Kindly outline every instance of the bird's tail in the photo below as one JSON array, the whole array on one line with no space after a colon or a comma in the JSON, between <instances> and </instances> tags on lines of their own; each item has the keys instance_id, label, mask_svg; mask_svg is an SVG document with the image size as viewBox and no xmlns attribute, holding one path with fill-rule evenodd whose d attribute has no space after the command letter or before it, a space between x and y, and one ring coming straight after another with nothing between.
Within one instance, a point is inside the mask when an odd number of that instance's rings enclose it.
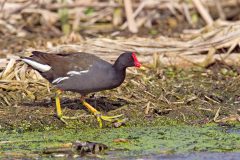
<instances>
[{"instance_id":1,"label":"bird's tail","mask_svg":"<svg viewBox=\"0 0 240 160\"><path fill-rule=\"evenodd\" d=\"M47 53L37 51L33 51L32 53L33 55L29 57L22 57L21 60L32 67L33 68L41 72L46 72L50 70L51 68L51 66L47 65L49 64L44 63L44 60L42 60L46 58L45 54L46 56Z\"/></svg>"}]
</instances>

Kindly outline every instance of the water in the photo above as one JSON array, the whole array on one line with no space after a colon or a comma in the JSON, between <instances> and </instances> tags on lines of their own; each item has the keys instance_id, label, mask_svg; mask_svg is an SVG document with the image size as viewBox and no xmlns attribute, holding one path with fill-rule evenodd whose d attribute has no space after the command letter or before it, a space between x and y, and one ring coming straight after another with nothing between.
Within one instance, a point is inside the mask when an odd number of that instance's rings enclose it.
<instances>
[{"instance_id":1,"label":"water","mask_svg":"<svg viewBox=\"0 0 240 160\"><path fill-rule=\"evenodd\" d=\"M41 154L45 148L54 147L60 148L71 142L79 141L88 141L102 143L108 146L110 148L101 157L108 159L150 159L173 160L236 160L240 159L240 127L236 126L229 128L220 127L216 125L196 126L181 125L177 124L178 125L152 126L124 127L115 129L111 128L99 129L89 128L85 128L81 130L77 129L64 129L38 132L38 131L19 133L12 133L2 132L0 138L1 149L0 154L0 158L6 157L6 153L11 154L10 158L17 158L28 155L37 158L41 157L48 158L53 156L51 155L45 155ZM125 142L116 142L116 139L125 139Z\"/></svg>"},{"instance_id":2,"label":"water","mask_svg":"<svg viewBox=\"0 0 240 160\"><path fill-rule=\"evenodd\" d=\"M156 160L154 159L165 160L240 160L240 152L235 152L219 153L199 152L201 153L192 153L180 154L162 155L152 155L139 158L137 158L139 160L141 159ZM133 158L133 159L137 159L135 158Z\"/></svg>"}]
</instances>

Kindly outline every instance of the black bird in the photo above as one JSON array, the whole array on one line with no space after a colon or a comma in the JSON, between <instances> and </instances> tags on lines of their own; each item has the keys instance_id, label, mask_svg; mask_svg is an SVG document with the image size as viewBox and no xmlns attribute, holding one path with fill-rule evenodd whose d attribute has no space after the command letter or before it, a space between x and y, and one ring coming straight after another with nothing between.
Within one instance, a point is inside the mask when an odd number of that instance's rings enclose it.
<instances>
[{"instance_id":1,"label":"black bird","mask_svg":"<svg viewBox=\"0 0 240 160\"><path fill-rule=\"evenodd\" d=\"M126 52L121 54L117 59L114 64L108 62L103 60L96 56L88 53L80 52L69 54L50 54L38 51L33 51L32 53L33 55L29 57L23 57L22 60L36 70L45 78L57 88L56 95L56 103L57 115L62 121L66 123L64 119L75 119L78 117L70 117L64 116L61 109L59 95L64 91L69 91L76 92L81 94L81 100L82 104L86 107L96 116L99 123L100 127L102 127L102 120L113 122L123 115L111 116L104 116L98 111L84 100L84 97L89 93L112 89L117 87L121 85L125 79L126 71L126 67L136 67L140 68L141 66L134 52Z\"/></svg>"}]
</instances>

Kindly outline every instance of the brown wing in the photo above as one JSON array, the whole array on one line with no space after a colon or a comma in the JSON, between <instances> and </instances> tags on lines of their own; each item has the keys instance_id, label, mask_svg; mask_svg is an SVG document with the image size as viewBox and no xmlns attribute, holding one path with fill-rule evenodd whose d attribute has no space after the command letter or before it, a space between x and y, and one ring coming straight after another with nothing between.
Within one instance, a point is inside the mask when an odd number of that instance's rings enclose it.
<instances>
[{"instance_id":1,"label":"brown wing","mask_svg":"<svg viewBox=\"0 0 240 160\"><path fill-rule=\"evenodd\" d=\"M78 71L87 70L91 65L97 61L101 61L105 63L107 63L98 57L94 55L82 52L73 53L65 54L51 54L37 51L33 51L32 54L31 59L43 64L47 64L47 65L51 66L51 70L50 70L46 72L41 72L42 75L51 82L55 79L59 77L63 77L66 76L69 71Z\"/></svg>"}]
</instances>

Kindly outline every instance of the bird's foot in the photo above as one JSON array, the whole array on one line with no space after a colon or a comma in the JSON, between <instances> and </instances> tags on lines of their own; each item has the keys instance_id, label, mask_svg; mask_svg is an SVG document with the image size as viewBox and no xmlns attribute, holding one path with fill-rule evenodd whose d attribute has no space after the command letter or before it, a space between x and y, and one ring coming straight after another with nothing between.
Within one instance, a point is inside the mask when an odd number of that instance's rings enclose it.
<instances>
[{"instance_id":1,"label":"bird's foot","mask_svg":"<svg viewBox=\"0 0 240 160\"><path fill-rule=\"evenodd\" d=\"M99 127L102 128L103 124L102 120L103 121L106 121L114 123L123 121L124 120L118 118L124 116L122 114L114 116L105 116L100 113L101 112L96 112L94 114L97 118L98 123L99 121Z\"/></svg>"},{"instance_id":2,"label":"bird's foot","mask_svg":"<svg viewBox=\"0 0 240 160\"><path fill-rule=\"evenodd\" d=\"M113 122L111 123L115 124L113 125L118 127L120 126L127 120L125 119L120 119L118 118L124 115L120 114L122 115L110 116L105 116L100 113L102 112L100 112L93 107L89 104L86 101L82 100L82 104L89 109L90 112L94 114L97 118L98 123L99 121L99 126L101 129L103 125L103 121ZM118 125L115 125L116 124Z\"/></svg>"}]
</instances>

